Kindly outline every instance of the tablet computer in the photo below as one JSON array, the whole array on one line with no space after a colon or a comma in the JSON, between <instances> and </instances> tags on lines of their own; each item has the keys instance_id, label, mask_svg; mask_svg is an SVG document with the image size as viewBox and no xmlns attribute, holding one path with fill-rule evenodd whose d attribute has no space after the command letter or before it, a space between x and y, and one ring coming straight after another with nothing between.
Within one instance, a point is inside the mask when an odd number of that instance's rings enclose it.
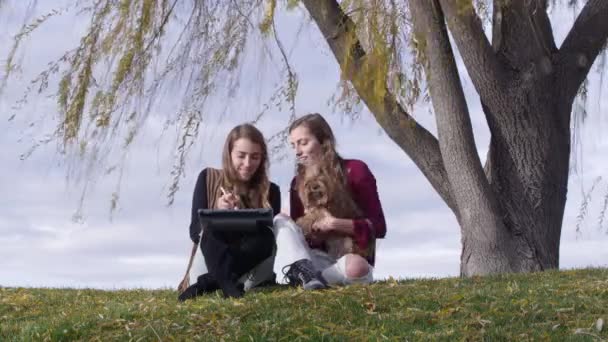
<instances>
[{"instance_id":1,"label":"tablet computer","mask_svg":"<svg viewBox=\"0 0 608 342\"><path fill-rule=\"evenodd\" d=\"M201 226L206 229L230 232L247 232L254 233L273 225L273 210L270 208L263 208L259 209L238 209L234 210L226 209L199 209L198 213Z\"/></svg>"}]
</instances>

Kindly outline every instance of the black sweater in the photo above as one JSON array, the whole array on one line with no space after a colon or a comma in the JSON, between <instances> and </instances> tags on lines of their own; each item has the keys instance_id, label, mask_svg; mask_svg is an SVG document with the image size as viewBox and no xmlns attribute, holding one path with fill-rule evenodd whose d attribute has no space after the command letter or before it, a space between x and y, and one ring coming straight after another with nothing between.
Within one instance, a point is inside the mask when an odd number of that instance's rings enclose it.
<instances>
[{"instance_id":1,"label":"black sweater","mask_svg":"<svg viewBox=\"0 0 608 342\"><path fill-rule=\"evenodd\" d=\"M195 243L198 243L201 229L198 214L198 209L208 209L207 188L206 179L207 173L207 169L203 169L199 175L195 187L193 195L190 228L189 226L191 240ZM279 213L281 209L281 199L279 186L271 182L269 190L268 198L275 215Z\"/></svg>"}]
</instances>

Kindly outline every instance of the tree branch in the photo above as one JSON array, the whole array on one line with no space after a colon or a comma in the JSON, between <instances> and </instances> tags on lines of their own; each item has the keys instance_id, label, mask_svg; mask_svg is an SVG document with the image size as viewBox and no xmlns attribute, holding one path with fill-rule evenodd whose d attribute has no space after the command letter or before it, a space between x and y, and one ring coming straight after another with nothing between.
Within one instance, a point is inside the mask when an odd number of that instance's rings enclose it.
<instances>
[{"instance_id":1,"label":"tree branch","mask_svg":"<svg viewBox=\"0 0 608 342\"><path fill-rule=\"evenodd\" d=\"M547 11L548 5L548 0L536 0L528 3L528 12L531 18L532 30L538 45L543 51L545 56L550 56L557 51L557 49L553 34L553 30L551 24Z\"/></svg>"},{"instance_id":2,"label":"tree branch","mask_svg":"<svg viewBox=\"0 0 608 342\"><path fill-rule=\"evenodd\" d=\"M523 0L519 1L493 0L493 32L492 45L499 58L512 69L518 71L524 71L530 68L530 64L546 64L551 62L551 57L557 50L554 39L551 24L547 12L547 0Z\"/></svg>"},{"instance_id":3,"label":"tree branch","mask_svg":"<svg viewBox=\"0 0 608 342\"><path fill-rule=\"evenodd\" d=\"M582 10L559 50L560 72L561 81L566 85L564 94L568 99L573 99L576 95L580 86L586 77L593 63L606 43L608 38L608 1L604 0L589 0Z\"/></svg>"},{"instance_id":4,"label":"tree branch","mask_svg":"<svg viewBox=\"0 0 608 342\"><path fill-rule=\"evenodd\" d=\"M503 113L499 108L504 108L504 103L509 100L505 97L508 79L508 74L504 67L497 58L484 32L481 21L476 12L471 0L462 1L440 0L441 8L447 19L447 23L472 81L484 104L490 108L492 113Z\"/></svg>"},{"instance_id":5,"label":"tree branch","mask_svg":"<svg viewBox=\"0 0 608 342\"><path fill-rule=\"evenodd\" d=\"M378 95L373 86L370 87L370 79L369 74L365 74L364 66L367 56L357 37L354 23L344 12L336 0L302 0L305 6L321 31L341 68L343 76L351 82L364 102L388 135L399 147L403 149L419 168L442 198L458 217L458 214L441 156L438 141L433 135L415 121L400 105L393 94L388 91L386 85L386 75L382 81L384 90L382 97Z\"/></svg>"},{"instance_id":6,"label":"tree branch","mask_svg":"<svg viewBox=\"0 0 608 342\"><path fill-rule=\"evenodd\" d=\"M472 234L477 239L496 241L496 235L505 234L500 216L500 211L497 200L492 191L486 178L476 149L472 126L454 55L452 49L439 0L410 0L409 2L417 38L423 42L426 65L426 73L436 117L441 153L456 202L462 218L461 226L465 226L472 230L465 233Z\"/></svg>"}]
</instances>

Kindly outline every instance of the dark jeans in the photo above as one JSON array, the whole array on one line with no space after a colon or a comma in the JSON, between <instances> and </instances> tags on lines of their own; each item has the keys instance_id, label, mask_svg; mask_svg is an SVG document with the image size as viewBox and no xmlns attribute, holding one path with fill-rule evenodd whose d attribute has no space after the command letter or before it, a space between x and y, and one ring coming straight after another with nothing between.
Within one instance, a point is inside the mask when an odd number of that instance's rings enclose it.
<instances>
[{"instance_id":1,"label":"dark jeans","mask_svg":"<svg viewBox=\"0 0 608 342\"><path fill-rule=\"evenodd\" d=\"M223 289L226 283L235 284L241 276L247 273L263 261L272 255L275 243L274 234L270 229L264 229L254 234L247 234L211 231L205 230L202 235L201 248L209 274Z\"/></svg>"}]
</instances>

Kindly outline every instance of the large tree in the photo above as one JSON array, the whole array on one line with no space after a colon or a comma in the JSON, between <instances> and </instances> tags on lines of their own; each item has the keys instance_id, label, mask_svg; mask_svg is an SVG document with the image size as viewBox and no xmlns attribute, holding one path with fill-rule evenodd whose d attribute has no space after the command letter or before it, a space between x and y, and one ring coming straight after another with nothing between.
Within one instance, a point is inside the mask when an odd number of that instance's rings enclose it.
<instances>
[{"instance_id":1,"label":"large tree","mask_svg":"<svg viewBox=\"0 0 608 342\"><path fill-rule=\"evenodd\" d=\"M116 132L124 130L128 146L150 110L137 105L137 99L148 98L151 105L171 74L185 79L184 103L176 119L184 131L175 174L179 175L187 147L197 133L208 99L232 95L237 88L243 54L255 34L268 37L259 44L275 43L285 67L285 83L277 89L269 102L275 104L288 101L292 111L298 81L276 31L275 18L277 8L305 8L321 33L341 69L341 101L349 105L362 101L391 139L407 153L455 215L462 233L461 275L545 270L558 267L560 238L567 190L571 146L572 106L596 58L601 54L608 38L608 0L573 1L545 0L346 0L339 2L335 0L214 0L198 1L156 0L97 0L75 6L92 18L79 46L69 51L33 82L44 89L53 75L60 73L57 98L62 118L55 135L68 147L75 145L81 152L99 156L102 143L116 139ZM469 111L453 50L457 49L481 102L491 136L487 160L483 166L476 149ZM548 10L560 6L582 6L575 22L560 47L556 46ZM437 122L437 137L416 122L410 114L414 103L428 94ZM5 69L5 83L15 67L14 56L22 40L57 12L52 12L28 25L17 36ZM160 58L166 63L159 73L151 72ZM101 83L96 75L108 75L108 71L114 72ZM490 38L483 29L491 27Z\"/></svg>"}]
</instances>

